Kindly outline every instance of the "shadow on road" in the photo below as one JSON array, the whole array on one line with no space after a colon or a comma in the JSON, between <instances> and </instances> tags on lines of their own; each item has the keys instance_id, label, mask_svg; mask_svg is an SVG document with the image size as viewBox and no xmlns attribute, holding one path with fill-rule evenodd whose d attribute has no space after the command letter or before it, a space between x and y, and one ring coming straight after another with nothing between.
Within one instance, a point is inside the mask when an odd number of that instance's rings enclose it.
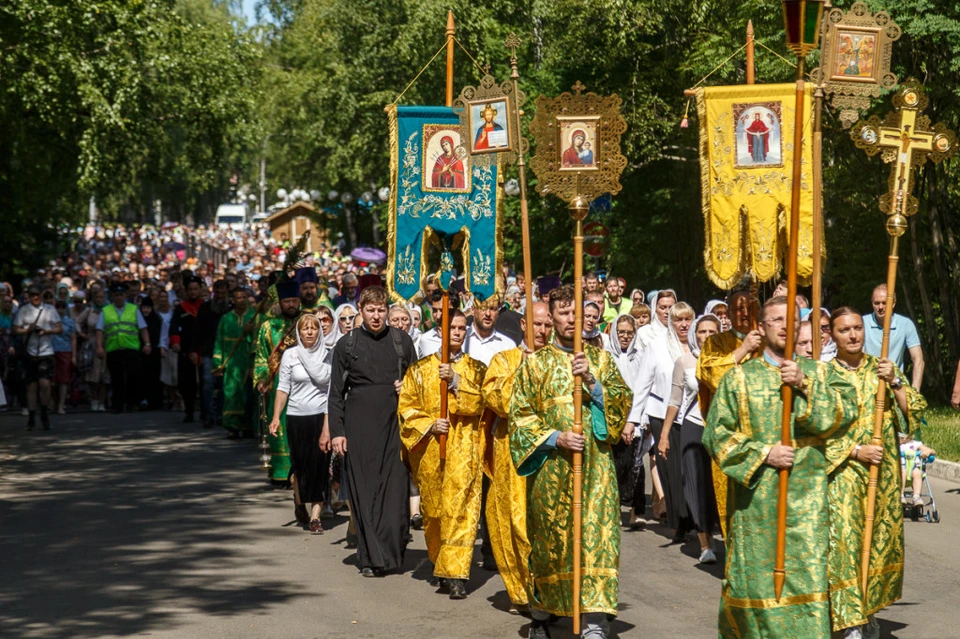
<instances>
[{"instance_id":1,"label":"shadow on road","mask_svg":"<svg viewBox=\"0 0 960 639\"><path fill-rule=\"evenodd\" d=\"M176 628L179 615L188 612L206 615L263 614L274 605L300 597L316 597L286 580L255 581L243 571L252 564L271 564L271 557L253 550L253 540L269 531L243 520L237 507L246 502L289 500L288 491L274 491L251 478L250 467L258 462L253 440L224 441L221 433L173 423L168 414L147 413L85 420L68 416L55 420L53 433L23 433L20 419L0 418L0 552L4 566L0 594L0 636L37 637L92 637L148 634L151 630Z\"/></svg>"}]
</instances>

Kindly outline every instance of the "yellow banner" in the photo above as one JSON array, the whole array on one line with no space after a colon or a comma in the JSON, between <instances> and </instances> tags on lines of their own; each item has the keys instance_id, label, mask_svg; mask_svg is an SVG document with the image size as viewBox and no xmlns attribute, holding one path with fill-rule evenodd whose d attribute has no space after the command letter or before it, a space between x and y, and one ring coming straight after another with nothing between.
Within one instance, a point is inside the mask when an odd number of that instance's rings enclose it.
<instances>
[{"instance_id":1,"label":"yellow banner","mask_svg":"<svg viewBox=\"0 0 960 639\"><path fill-rule=\"evenodd\" d=\"M793 176L796 84L773 84L698 88L696 97L699 118L702 202L705 225L705 265L708 276L719 288L730 289L749 273L762 283L777 277L785 266ZM798 245L798 274L801 281L809 281L813 271L812 248L813 200L812 179L812 88L808 83L804 109L800 213L800 233Z\"/></svg>"}]
</instances>

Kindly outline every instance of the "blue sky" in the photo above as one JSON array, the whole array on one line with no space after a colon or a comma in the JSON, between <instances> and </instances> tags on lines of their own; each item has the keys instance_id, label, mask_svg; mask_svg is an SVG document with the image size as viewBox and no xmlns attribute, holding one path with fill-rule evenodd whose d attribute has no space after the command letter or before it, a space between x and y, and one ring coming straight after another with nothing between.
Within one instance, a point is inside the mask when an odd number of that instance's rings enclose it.
<instances>
[{"instance_id":1,"label":"blue sky","mask_svg":"<svg viewBox=\"0 0 960 639\"><path fill-rule=\"evenodd\" d=\"M255 21L255 5L258 0L242 0L242 5L243 13L246 18L248 24L253 24Z\"/></svg>"}]
</instances>

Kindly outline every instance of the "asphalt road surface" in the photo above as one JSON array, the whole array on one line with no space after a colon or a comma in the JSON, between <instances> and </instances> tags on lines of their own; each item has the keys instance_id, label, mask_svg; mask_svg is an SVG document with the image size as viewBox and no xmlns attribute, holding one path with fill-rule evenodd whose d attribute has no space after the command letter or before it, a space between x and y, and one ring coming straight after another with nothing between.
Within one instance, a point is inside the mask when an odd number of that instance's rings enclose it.
<instances>
[{"instance_id":1,"label":"asphalt road surface","mask_svg":"<svg viewBox=\"0 0 960 639\"><path fill-rule=\"evenodd\" d=\"M527 620L512 613L498 574L474 568L466 601L452 601L426 584L429 573L422 533L416 533L403 573L379 579L361 579L345 543L346 519L325 520L326 535L310 536L293 522L291 492L267 487L253 440L230 441L220 432L180 423L179 414L155 413L119 415L80 413L54 417L54 431L24 433L24 418L4 412L0 424L0 637L104 638L140 636L190 638L317 638L446 637L525 638ZM697 566L698 544L670 545L668 531L656 525L646 531L623 532L619 617L612 626L618 637L715 637L721 566ZM931 480L942 523L908 522L904 600L879 614L883 637L960 637L960 549L960 484ZM553 637L572 637L569 620L556 626Z\"/></svg>"}]
</instances>

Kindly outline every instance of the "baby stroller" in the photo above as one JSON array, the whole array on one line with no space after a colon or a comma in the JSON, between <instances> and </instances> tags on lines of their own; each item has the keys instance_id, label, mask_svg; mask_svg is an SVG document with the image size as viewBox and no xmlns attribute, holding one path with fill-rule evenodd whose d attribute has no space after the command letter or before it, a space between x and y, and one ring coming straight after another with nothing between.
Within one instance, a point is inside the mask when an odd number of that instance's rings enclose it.
<instances>
[{"instance_id":1,"label":"baby stroller","mask_svg":"<svg viewBox=\"0 0 960 639\"><path fill-rule=\"evenodd\" d=\"M901 462L905 464L908 480L907 484L904 489L904 516L909 517L913 521L918 521L923 517L928 523L940 523L940 517L926 471L927 466L935 461L935 455L930 455L923 457L918 449L908 450L901 449ZM920 496L922 503L917 503L914 498L912 485L909 481L916 464L920 464L922 480Z\"/></svg>"}]
</instances>

